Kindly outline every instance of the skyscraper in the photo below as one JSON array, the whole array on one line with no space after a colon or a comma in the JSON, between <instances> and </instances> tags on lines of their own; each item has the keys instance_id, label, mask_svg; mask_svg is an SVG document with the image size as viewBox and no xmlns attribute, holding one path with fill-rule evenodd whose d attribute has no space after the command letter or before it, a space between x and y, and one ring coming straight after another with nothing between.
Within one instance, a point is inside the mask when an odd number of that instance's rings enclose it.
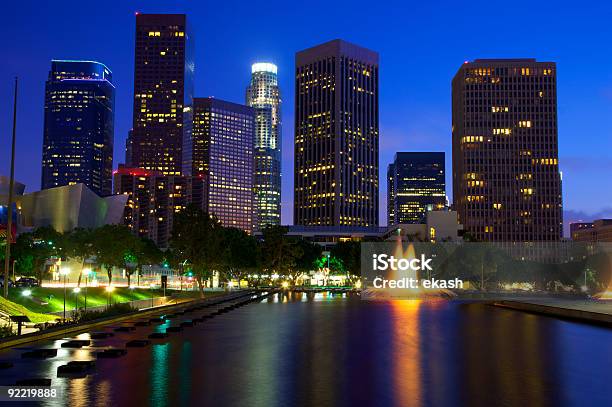
<instances>
[{"instance_id":1,"label":"skyscraper","mask_svg":"<svg viewBox=\"0 0 612 407\"><path fill-rule=\"evenodd\" d=\"M159 171L166 175L180 175L181 169L183 134L192 119L189 114L192 102L194 65L192 57L193 41L190 37L185 14L137 14L136 19L136 34L134 88L133 127L125 149L129 156L126 161L133 167Z\"/></svg>"},{"instance_id":2,"label":"skyscraper","mask_svg":"<svg viewBox=\"0 0 612 407\"><path fill-rule=\"evenodd\" d=\"M459 69L452 82L453 166L453 195L460 222L476 239L486 241L556 241L562 237L562 205L561 180L558 163L556 64L551 62L538 62L534 59L482 59L464 63Z\"/></svg>"},{"instance_id":3,"label":"skyscraper","mask_svg":"<svg viewBox=\"0 0 612 407\"><path fill-rule=\"evenodd\" d=\"M421 224L426 222L426 212L430 210L443 209L446 203L445 178L445 154L441 152L398 152L395 156L394 162L389 165L387 174L388 188L388 225L401 224Z\"/></svg>"},{"instance_id":4,"label":"skyscraper","mask_svg":"<svg viewBox=\"0 0 612 407\"><path fill-rule=\"evenodd\" d=\"M112 191L113 143L114 137L114 99L115 89L112 82L112 73L104 64L92 61L77 61L53 60L45 88L45 105L41 188L45 189L79 183L83 183L100 196L110 195Z\"/></svg>"},{"instance_id":5,"label":"skyscraper","mask_svg":"<svg viewBox=\"0 0 612 407\"><path fill-rule=\"evenodd\" d=\"M378 155L379 133L378 91L378 53L338 39L296 53L295 114L294 224L299 225L317 225L378 226Z\"/></svg>"},{"instance_id":6,"label":"skyscraper","mask_svg":"<svg viewBox=\"0 0 612 407\"><path fill-rule=\"evenodd\" d=\"M254 227L253 194L255 128L253 108L213 98L195 98L193 108L193 129L186 138L183 160L184 173L204 177L206 202L205 209L219 219L224 226L242 229L250 233Z\"/></svg>"},{"instance_id":7,"label":"skyscraper","mask_svg":"<svg viewBox=\"0 0 612 407\"><path fill-rule=\"evenodd\" d=\"M252 65L252 75L250 84L247 88L246 95L246 104L254 108L255 118L255 153L254 196L255 220L258 228L262 229L267 226L280 224L281 208L281 138L280 93L278 84L277 69L276 65L268 63L257 63Z\"/></svg>"}]
</instances>

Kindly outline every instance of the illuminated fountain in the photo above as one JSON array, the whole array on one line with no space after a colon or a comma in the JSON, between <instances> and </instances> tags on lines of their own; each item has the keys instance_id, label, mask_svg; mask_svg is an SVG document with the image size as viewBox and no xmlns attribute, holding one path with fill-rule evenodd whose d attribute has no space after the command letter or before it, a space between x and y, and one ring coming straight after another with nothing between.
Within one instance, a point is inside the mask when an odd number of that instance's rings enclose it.
<instances>
[{"instance_id":1,"label":"illuminated fountain","mask_svg":"<svg viewBox=\"0 0 612 407\"><path fill-rule=\"evenodd\" d=\"M431 278L431 276L426 275L426 271L418 271L411 268L405 269L398 268L394 270L390 270L386 278L389 280L401 281L415 283L405 287L396 287L392 288L388 287L381 288L371 287L364 290L363 294L364 298L381 299L418 299L430 298L456 297L455 293L448 289L430 288L426 288L421 284L422 280ZM417 258L413 242L408 244L405 251L400 237L398 235L395 246L392 254L395 259L403 259L409 262Z\"/></svg>"}]
</instances>

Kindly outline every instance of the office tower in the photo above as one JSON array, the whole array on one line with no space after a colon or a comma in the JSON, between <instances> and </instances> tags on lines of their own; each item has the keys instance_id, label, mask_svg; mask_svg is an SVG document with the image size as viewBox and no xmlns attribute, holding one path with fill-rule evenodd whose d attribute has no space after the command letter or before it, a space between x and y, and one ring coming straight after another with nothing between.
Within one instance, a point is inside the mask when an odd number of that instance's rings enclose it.
<instances>
[{"instance_id":1,"label":"office tower","mask_svg":"<svg viewBox=\"0 0 612 407\"><path fill-rule=\"evenodd\" d=\"M251 82L246 91L246 104L254 109L255 118L254 183L254 199L255 221L258 228L262 229L270 225L279 225L281 213L281 140L280 93L278 84L277 69L276 65L269 63L254 63L252 67L252 73Z\"/></svg>"},{"instance_id":2,"label":"office tower","mask_svg":"<svg viewBox=\"0 0 612 407\"><path fill-rule=\"evenodd\" d=\"M45 105L41 188L46 189L61 186L83 183L100 196L110 195L112 191L113 143L114 139L114 99L115 89L112 82L112 73L104 64L92 61L79 61L53 60L45 88Z\"/></svg>"},{"instance_id":3,"label":"office tower","mask_svg":"<svg viewBox=\"0 0 612 407\"><path fill-rule=\"evenodd\" d=\"M128 196L123 215L123 223L131 229L133 233L141 237L153 240L159 247L164 248L168 247L172 234L174 217L190 204L204 209L205 204L204 181L202 177L194 176L168 176L156 171L121 166L114 173L114 194L123 194Z\"/></svg>"},{"instance_id":4,"label":"office tower","mask_svg":"<svg viewBox=\"0 0 612 407\"><path fill-rule=\"evenodd\" d=\"M133 127L127 142L126 150L130 166L159 171L167 175L180 175L181 169L183 133L191 118L184 113L190 111L192 100L194 66L192 56L193 41L190 37L185 14L137 14L136 19L135 67L134 82Z\"/></svg>"},{"instance_id":5,"label":"office tower","mask_svg":"<svg viewBox=\"0 0 612 407\"><path fill-rule=\"evenodd\" d=\"M294 220L295 225L360 226L378 226L378 155L379 133L378 90L378 53L338 39L296 53L295 118Z\"/></svg>"},{"instance_id":6,"label":"office tower","mask_svg":"<svg viewBox=\"0 0 612 407\"><path fill-rule=\"evenodd\" d=\"M388 225L401 224L422 224L426 222L426 213L431 210L444 209L446 202L445 179L445 154L441 152L397 152L395 156L394 162L389 165L387 174L388 188Z\"/></svg>"},{"instance_id":7,"label":"office tower","mask_svg":"<svg viewBox=\"0 0 612 407\"><path fill-rule=\"evenodd\" d=\"M254 225L253 196L255 125L253 108L213 98L195 98L193 106L193 130L186 135L183 162L184 172L196 176L202 176L205 182L206 210L217 217L224 226L239 228L251 233Z\"/></svg>"},{"instance_id":8,"label":"office tower","mask_svg":"<svg viewBox=\"0 0 612 407\"><path fill-rule=\"evenodd\" d=\"M475 239L485 241L556 241L562 237L562 206L561 181L558 163L556 64L549 62L538 62L534 59L504 59L484 60L463 63L452 81L452 92L453 195L460 222Z\"/></svg>"}]
</instances>

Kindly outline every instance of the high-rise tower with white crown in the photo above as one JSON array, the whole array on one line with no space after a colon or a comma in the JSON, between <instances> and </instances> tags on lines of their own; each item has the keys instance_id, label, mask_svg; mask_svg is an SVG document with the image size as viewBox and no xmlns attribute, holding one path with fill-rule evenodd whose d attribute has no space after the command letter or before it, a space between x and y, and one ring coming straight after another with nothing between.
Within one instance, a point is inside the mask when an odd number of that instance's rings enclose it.
<instances>
[{"instance_id":1,"label":"high-rise tower with white crown","mask_svg":"<svg viewBox=\"0 0 612 407\"><path fill-rule=\"evenodd\" d=\"M252 75L250 84L247 88L246 95L246 104L255 109L255 171L254 178L255 214L256 228L262 229L267 226L280 224L281 208L281 128L280 105L281 101L278 83L277 66L270 63L254 63L252 67Z\"/></svg>"}]
</instances>

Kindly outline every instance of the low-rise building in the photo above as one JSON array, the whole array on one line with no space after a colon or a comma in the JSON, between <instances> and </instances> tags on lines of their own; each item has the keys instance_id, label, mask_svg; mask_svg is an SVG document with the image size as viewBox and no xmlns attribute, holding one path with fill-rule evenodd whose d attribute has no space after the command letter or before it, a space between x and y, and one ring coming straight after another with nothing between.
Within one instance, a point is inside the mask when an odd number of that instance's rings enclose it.
<instances>
[{"instance_id":1,"label":"low-rise building","mask_svg":"<svg viewBox=\"0 0 612 407\"><path fill-rule=\"evenodd\" d=\"M612 242L612 219L600 219L592 222L593 223L582 222L570 224L571 239L575 241L590 242Z\"/></svg>"},{"instance_id":2,"label":"low-rise building","mask_svg":"<svg viewBox=\"0 0 612 407\"><path fill-rule=\"evenodd\" d=\"M39 227L50 226L60 233L67 232L76 228L97 228L107 224L120 224L127 197L116 196L100 197L83 183L70 185L47 189L17 196L16 203L20 215L18 230L31 230Z\"/></svg>"},{"instance_id":3,"label":"low-rise building","mask_svg":"<svg viewBox=\"0 0 612 407\"><path fill-rule=\"evenodd\" d=\"M391 225L387 228L382 236L382 240L395 240L398 236L403 240L444 242L445 241L455 241L462 240L463 232L463 226L458 222L457 211L430 211L426 212L426 223L414 224L401 224Z\"/></svg>"}]
</instances>

